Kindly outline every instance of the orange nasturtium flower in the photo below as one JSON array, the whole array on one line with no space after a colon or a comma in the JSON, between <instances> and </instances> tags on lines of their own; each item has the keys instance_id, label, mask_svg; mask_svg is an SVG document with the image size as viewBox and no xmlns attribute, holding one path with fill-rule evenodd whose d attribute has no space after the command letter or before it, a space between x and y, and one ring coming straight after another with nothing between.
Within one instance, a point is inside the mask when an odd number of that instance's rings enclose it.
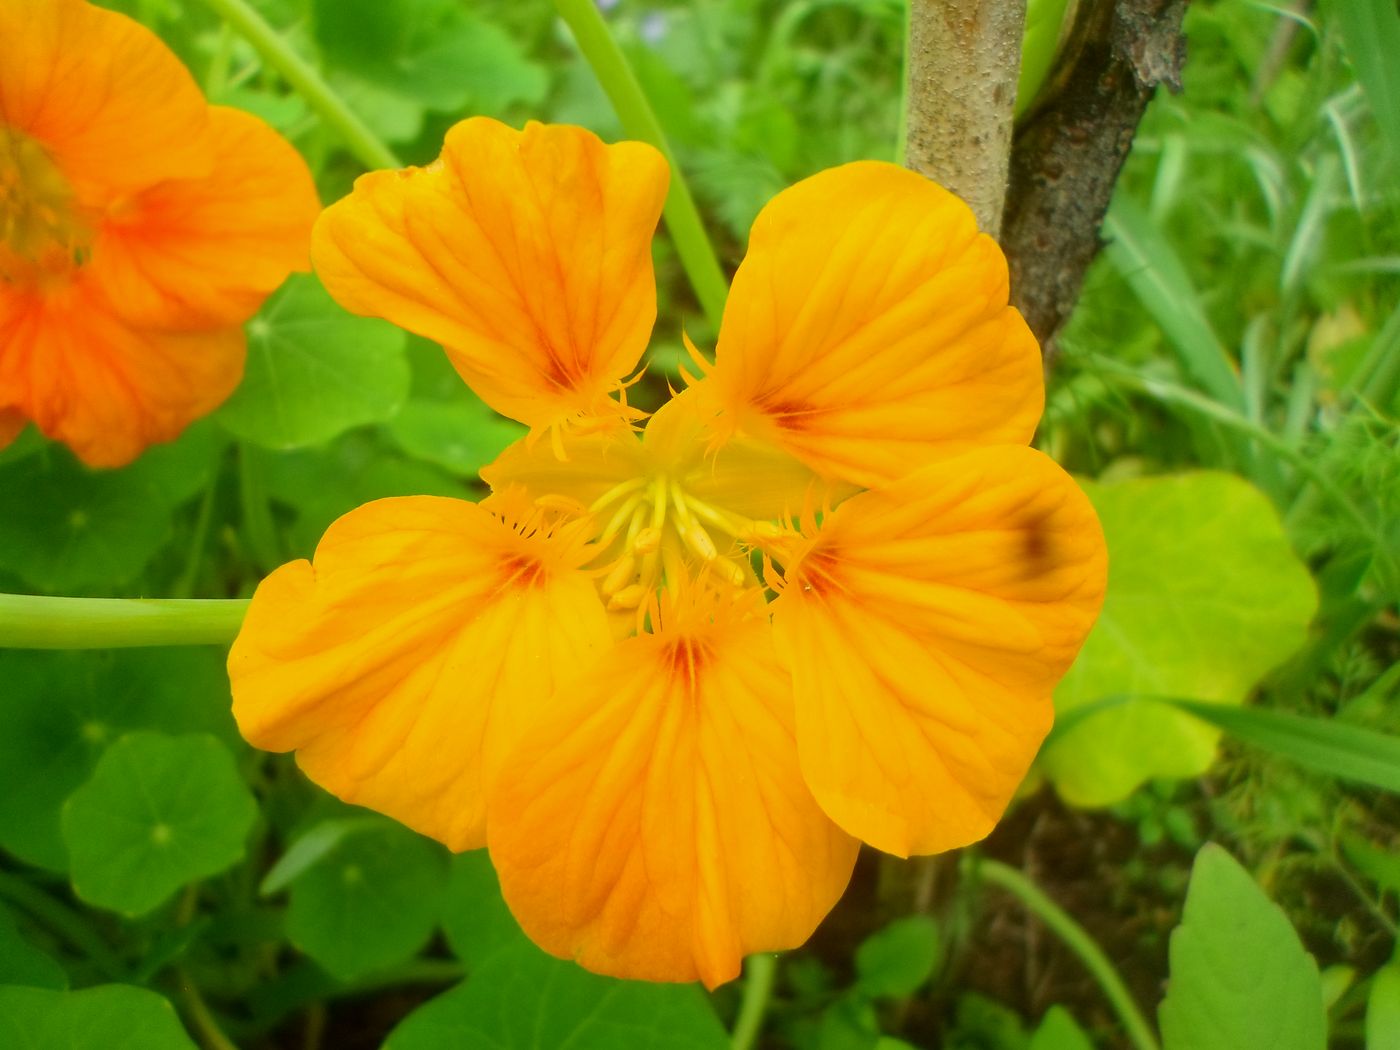
<instances>
[{"instance_id":1,"label":"orange nasturtium flower","mask_svg":"<svg viewBox=\"0 0 1400 1050\"><path fill-rule=\"evenodd\" d=\"M650 241L668 185L664 159L646 144L607 145L580 128L531 124L522 133L478 117L450 130L441 159L426 168L368 174L318 221L312 254L324 283L348 310L383 317L441 343L464 379L489 404L532 430L481 474L493 493L479 503L432 497L382 499L345 515L327 531L313 559L284 565L260 585L229 661L236 717L246 738L267 750L293 750L308 776L345 800L380 810L458 850L488 846L508 903L526 932L546 950L608 975L717 984L736 976L743 955L801 944L845 889L860 840L895 855L935 853L981 839L1000 817L1052 722L1051 692L1095 619L1105 583L1105 545L1093 510L1070 478L1028 443L1043 406L1038 347L1009 299L1006 262L961 201L928 180L888 163L858 162L819 174L778 195L758 217L726 306L713 364L639 430L624 393L656 316Z\"/></svg>"},{"instance_id":2,"label":"orange nasturtium flower","mask_svg":"<svg viewBox=\"0 0 1400 1050\"><path fill-rule=\"evenodd\" d=\"M167 440L225 399L241 378L246 347L241 326L293 269L309 269L307 243L319 206L308 169L292 147L258 119L236 110L208 105L186 69L155 35L123 15L76 0L0 0L0 448L31 420L49 437L64 441L90 466L120 466L152 443Z\"/></svg>"}]
</instances>

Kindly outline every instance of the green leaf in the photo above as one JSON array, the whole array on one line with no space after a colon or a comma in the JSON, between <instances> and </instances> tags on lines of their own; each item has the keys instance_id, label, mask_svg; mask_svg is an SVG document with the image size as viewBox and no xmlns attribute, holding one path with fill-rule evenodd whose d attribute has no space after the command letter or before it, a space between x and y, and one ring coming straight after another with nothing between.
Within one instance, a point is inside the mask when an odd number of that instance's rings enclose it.
<instances>
[{"instance_id":1,"label":"green leaf","mask_svg":"<svg viewBox=\"0 0 1400 1050\"><path fill-rule=\"evenodd\" d=\"M1391 0L1339 0L1330 6L1340 23L1345 47L1370 104L1370 108L1386 139L1392 160L1400 162L1400 71L1395 58L1400 54L1400 14Z\"/></svg>"},{"instance_id":2,"label":"green leaf","mask_svg":"<svg viewBox=\"0 0 1400 1050\"><path fill-rule=\"evenodd\" d=\"M15 1050L197 1050L196 1044L187 1036L168 1000L146 989L124 985L105 985L74 992L0 985L0 1046Z\"/></svg>"},{"instance_id":3,"label":"green leaf","mask_svg":"<svg viewBox=\"0 0 1400 1050\"><path fill-rule=\"evenodd\" d=\"M1170 944L1170 981L1159 1014L1164 1050L1242 1050L1247 1047L1274 1050L1325 1050L1327 1037L1321 982L1315 961L1306 953L1284 913L1265 896L1248 873L1224 849L1209 843L1198 853L1192 873L1182 924L1172 933Z\"/></svg>"},{"instance_id":4,"label":"green leaf","mask_svg":"<svg viewBox=\"0 0 1400 1050\"><path fill-rule=\"evenodd\" d=\"M462 10L449 0L315 0L317 39L328 62L378 87L436 111L497 114L516 102L534 106L542 101L549 83L544 67L530 60L520 46L498 26Z\"/></svg>"},{"instance_id":5,"label":"green leaf","mask_svg":"<svg viewBox=\"0 0 1400 1050\"><path fill-rule=\"evenodd\" d=\"M486 850L477 850L456 855L451 862L451 870L442 915L443 931L454 955L474 971L499 952L525 941L525 937L504 901L497 878Z\"/></svg>"},{"instance_id":6,"label":"green leaf","mask_svg":"<svg viewBox=\"0 0 1400 1050\"><path fill-rule=\"evenodd\" d=\"M265 897L280 892L321 861L350 835L379 828L384 824L384 819L374 815L359 816L324 820L317 823L297 838L267 873L259 886L259 893Z\"/></svg>"},{"instance_id":7,"label":"green leaf","mask_svg":"<svg viewBox=\"0 0 1400 1050\"><path fill-rule=\"evenodd\" d=\"M1049 1009L1032 1037L1027 1050L1094 1050L1093 1045L1089 1038L1067 1010L1059 1006L1054 1006Z\"/></svg>"},{"instance_id":8,"label":"green leaf","mask_svg":"<svg viewBox=\"0 0 1400 1050\"><path fill-rule=\"evenodd\" d=\"M869 937L857 948L855 960L857 974L856 989L870 997L903 998L910 996L932 976L941 956L941 939L937 924L929 916L915 915L897 920Z\"/></svg>"},{"instance_id":9,"label":"green leaf","mask_svg":"<svg viewBox=\"0 0 1400 1050\"><path fill-rule=\"evenodd\" d=\"M594 975L570 963L549 957L531 945L522 944L496 955L463 983L415 1011L390 1034L383 1050L440 1050L444 1047L481 1047L496 1050L550 1050L566 1046L573 1050L614 1050L621 1047L645 1047L649 1050L725 1050L730 1042L699 987L619 981Z\"/></svg>"},{"instance_id":10,"label":"green leaf","mask_svg":"<svg viewBox=\"0 0 1400 1050\"><path fill-rule=\"evenodd\" d=\"M257 815L257 807L227 748L211 735L173 737L151 732L128 733L109 747L86 783L71 795L62 812L62 832L69 851L74 889L83 900L133 916L149 912L187 883L225 870L244 856L246 838Z\"/></svg>"},{"instance_id":11,"label":"green leaf","mask_svg":"<svg viewBox=\"0 0 1400 1050\"><path fill-rule=\"evenodd\" d=\"M68 978L61 965L42 951L24 939L7 909L0 905L0 985L19 985L55 989L67 988Z\"/></svg>"},{"instance_id":12,"label":"green leaf","mask_svg":"<svg viewBox=\"0 0 1400 1050\"><path fill-rule=\"evenodd\" d=\"M23 499L7 499L0 515L0 570L9 572L42 591L73 594L99 587L109 595L136 576L169 539L173 510L210 483L218 446L211 428L196 426L174 443L151 448L130 466L119 470L89 470L58 444L0 467L0 493L24 493Z\"/></svg>"},{"instance_id":13,"label":"green leaf","mask_svg":"<svg viewBox=\"0 0 1400 1050\"><path fill-rule=\"evenodd\" d=\"M417 953L427 942L437 923L446 881L445 854L437 844L397 824L385 823L382 827L347 837L330 855L292 882L286 928L289 940L340 980L351 980L402 961Z\"/></svg>"},{"instance_id":14,"label":"green leaf","mask_svg":"<svg viewBox=\"0 0 1400 1050\"><path fill-rule=\"evenodd\" d=\"M1189 697L1219 704L1240 705L1260 678L1304 644L1317 595L1307 570L1294 554L1276 514L1264 496L1242 479L1222 473L1201 472L1107 484L1082 483L1101 517L1109 552L1108 592L1100 619L1055 695L1057 713L1065 722L1041 751L1040 766L1066 800L1077 805L1106 805L1124 798L1150 777L1196 777L1212 763L1220 730L1161 704L1119 704L1074 721L1073 711L1117 696Z\"/></svg>"},{"instance_id":15,"label":"green leaf","mask_svg":"<svg viewBox=\"0 0 1400 1050\"><path fill-rule=\"evenodd\" d=\"M1366 1050L1400 1050L1400 964L1393 962L1379 970L1373 979L1367 1007L1366 1020Z\"/></svg>"},{"instance_id":16,"label":"green leaf","mask_svg":"<svg viewBox=\"0 0 1400 1050\"><path fill-rule=\"evenodd\" d=\"M429 464L415 462L391 451L387 453L365 434L347 434L328 448L316 448L278 454L262 453L260 466L269 496L295 510L295 521L290 530L290 552L309 558L327 527L338 517L374 499L408 495L434 495L468 498L472 496L462 481Z\"/></svg>"},{"instance_id":17,"label":"green leaf","mask_svg":"<svg viewBox=\"0 0 1400 1050\"><path fill-rule=\"evenodd\" d=\"M515 422L500 418L463 387L462 397L453 403L411 399L387 426L390 435L404 451L417 458L430 461L460 475L475 476L482 467L490 463L509 445L525 435L527 429Z\"/></svg>"},{"instance_id":18,"label":"green leaf","mask_svg":"<svg viewBox=\"0 0 1400 1050\"><path fill-rule=\"evenodd\" d=\"M108 652L38 652L0 651L0 682L4 683L4 700L0 705L0 752L3 756L7 787L0 794L0 845L25 861L52 870L67 870L68 860L60 829L60 810L67 797L87 779L107 746L128 730L149 728L177 732L210 732L233 744L239 740L230 711L231 700L222 652L207 649L173 648Z\"/></svg>"},{"instance_id":19,"label":"green leaf","mask_svg":"<svg viewBox=\"0 0 1400 1050\"><path fill-rule=\"evenodd\" d=\"M405 334L383 321L352 316L339 307L312 276L294 275L248 326L248 360L242 384L216 416L225 428L242 439L271 449L283 449L321 443L354 426L384 421L395 415L408 393L409 373L403 354Z\"/></svg>"}]
</instances>

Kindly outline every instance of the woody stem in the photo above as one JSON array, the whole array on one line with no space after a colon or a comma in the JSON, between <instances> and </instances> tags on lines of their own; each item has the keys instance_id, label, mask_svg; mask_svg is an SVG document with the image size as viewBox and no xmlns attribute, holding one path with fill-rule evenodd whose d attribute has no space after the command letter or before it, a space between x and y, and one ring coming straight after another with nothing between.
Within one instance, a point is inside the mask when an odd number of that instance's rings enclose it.
<instances>
[{"instance_id":1,"label":"woody stem","mask_svg":"<svg viewBox=\"0 0 1400 1050\"><path fill-rule=\"evenodd\" d=\"M626 133L659 149L671 169L670 189L663 213L682 265L712 329L718 330L729 285L703 224L692 194L659 122L627 58L611 34L595 0L554 0L557 12L569 26L580 49L614 107Z\"/></svg>"},{"instance_id":2,"label":"woody stem","mask_svg":"<svg viewBox=\"0 0 1400 1050\"><path fill-rule=\"evenodd\" d=\"M995 238L999 235L1008 180L1012 132L1027 0L910 0L906 56L906 110L900 125L905 165L943 185L970 204L981 230Z\"/></svg>"},{"instance_id":3,"label":"woody stem","mask_svg":"<svg viewBox=\"0 0 1400 1050\"><path fill-rule=\"evenodd\" d=\"M244 0L202 0L203 3L250 43L266 63L284 77L360 162L370 169L399 168L403 164L393 152L346 104L313 67L292 48L282 34L271 26Z\"/></svg>"},{"instance_id":4,"label":"woody stem","mask_svg":"<svg viewBox=\"0 0 1400 1050\"><path fill-rule=\"evenodd\" d=\"M217 644L226 646L236 636L249 603L245 600L143 599L79 598L0 594L0 648L77 649Z\"/></svg>"}]
</instances>

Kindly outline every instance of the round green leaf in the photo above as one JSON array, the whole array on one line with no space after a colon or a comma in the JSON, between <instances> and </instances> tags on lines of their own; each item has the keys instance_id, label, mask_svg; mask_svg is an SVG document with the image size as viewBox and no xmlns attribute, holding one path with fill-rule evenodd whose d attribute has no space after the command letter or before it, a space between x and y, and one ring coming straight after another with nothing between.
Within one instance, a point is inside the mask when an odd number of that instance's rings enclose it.
<instances>
[{"instance_id":1,"label":"round green leaf","mask_svg":"<svg viewBox=\"0 0 1400 1050\"><path fill-rule=\"evenodd\" d=\"M248 326L248 359L242 384L217 415L223 426L241 439L276 450L323 442L354 426L384 421L395 414L408 393L409 373L403 354L405 334L385 322L353 316L338 306L312 276L294 275Z\"/></svg>"},{"instance_id":2,"label":"round green leaf","mask_svg":"<svg viewBox=\"0 0 1400 1050\"><path fill-rule=\"evenodd\" d=\"M473 971L499 952L526 939L504 901L497 878L486 850L476 850L453 857L442 917L443 931L454 954Z\"/></svg>"},{"instance_id":3,"label":"round green leaf","mask_svg":"<svg viewBox=\"0 0 1400 1050\"><path fill-rule=\"evenodd\" d=\"M451 403L412 398L387 426L390 434L398 445L413 456L433 462L458 474L473 476L493 460L509 445L526 434L526 427L498 416L463 388L461 397Z\"/></svg>"},{"instance_id":4,"label":"round green leaf","mask_svg":"<svg viewBox=\"0 0 1400 1050\"><path fill-rule=\"evenodd\" d=\"M1028 1050L1094 1050L1092 1043L1070 1013L1061 1006L1052 1006L1031 1038Z\"/></svg>"},{"instance_id":5,"label":"round green leaf","mask_svg":"<svg viewBox=\"0 0 1400 1050\"><path fill-rule=\"evenodd\" d=\"M941 942L937 924L928 916L914 915L893 922L868 938L857 949L855 959L857 974L856 987L864 994L873 997L903 998L911 995L932 976L941 954Z\"/></svg>"},{"instance_id":6,"label":"round green leaf","mask_svg":"<svg viewBox=\"0 0 1400 1050\"><path fill-rule=\"evenodd\" d=\"M100 586L109 595L138 574L169 538L173 511L209 483L218 447L210 428L195 426L174 443L151 448L130 466L119 470L91 470L81 465L66 449L57 444L0 467L0 493L24 493L23 498L5 498L0 517L0 570L10 572L41 591L72 594Z\"/></svg>"},{"instance_id":7,"label":"round green leaf","mask_svg":"<svg viewBox=\"0 0 1400 1050\"><path fill-rule=\"evenodd\" d=\"M67 870L68 860L60 829L60 809L69 795L87 779L107 746L128 730L150 728L178 732L210 732L233 744L239 740L230 712L231 703L223 653L214 649L173 648L106 652L32 652L0 650L0 682L4 683L4 702L0 704L0 763L6 771L5 790L0 791L0 846L29 863L57 871Z\"/></svg>"},{"instance_id":8,"label":"round green leaf","mask_svg":"<svg viewBox=\"0 0 1400 1050\"><path fill-rule=\"evenodd\" d=\"M730 1042L699 987L619 981L594 975L571 963L552 958L526 942L497 954L463 983L415 1011L390 1034L384 1050L440 1050L445 1047L490 1047L494 1050L537 1050L566 1046L573 1050L615 1050L622 1047L656 1050L724 1050Z\"/></svg>"},{"instance_id":9,"label":"round green leaf","mask_svg":"<svg viewBox=\"0 0 1400 1050\"><path fill-rule=\"evenodd\" d=\"M72 794L62 811L62 832L69 851L74 889L83 900L130 915L145 914L189 882L223 871L243 857L246 837L257 815L256 802L242 779L228 748L208 734L174 737L143 731L123 737L110 746L85 784Z\"/></svg>"},{"instance_id":10,"label":"round green leaf","mask_svg":"<svg viewBox=\"0 0 1400 1050\"><path fill-rule=\"evenodd\" d=\"M1209 843L1196 855L1182 923L1171 935L1169 989L1159 1011L1164 1050L1239 1050L1257 1047L1272 1050L1326 1050L1327 1030L1321 982L1315 961L1306 953L1285 914L1264 895L1252 878L1224 849Z\"/></svg>"},{"instance_id":11,"label":"round green leaf","mask_svg":"<svg viewBox=\"0 0 1400 1050\"><path fill-rule=\"evenodd\" d=\"M1260 678L1302 646L1316 606L1316 591L1308 571L1292 550L1275 511L1264 496L1241 478L1221 473L1201 472L1107 484L1083 483L1102 520L1109 553L1109 589L1100 619L1054 697L1059 715L1113 696L1140 695L1177 697L1240 705ZM1040 766L1066 800L1077 805L1106 805L1124 798L1150 777L1196 777L1212 763L1220 730L1162 704L1123 704L1088 716L1046 745Z\"/></svg>"},{"instance_id":12,"label":"round green leaf","mask_svg":"<svg viewBox=\"0 0 1400 1050\"><path fill-rule=\"evenodd\" d=\"M0 1045L9 1050L193 1050L198 1049L185 1032L168 1000L146 989L124 985L104 985L75 992L0 985Z\"/></svg>"},{"instance_id":13,"label":"round green leaf","mask_svg":"<svg viewBox=\"0 0 1400 1050\"><path fill-rule=\"evenodd\" d=\"M292 882L286 928L288 939L334 976L347 981L410 958L425 945L437 924L446 880L446 861L442 848L400 825L387 825L348 836L323 860Z\"/></svg>"}]
</instances>

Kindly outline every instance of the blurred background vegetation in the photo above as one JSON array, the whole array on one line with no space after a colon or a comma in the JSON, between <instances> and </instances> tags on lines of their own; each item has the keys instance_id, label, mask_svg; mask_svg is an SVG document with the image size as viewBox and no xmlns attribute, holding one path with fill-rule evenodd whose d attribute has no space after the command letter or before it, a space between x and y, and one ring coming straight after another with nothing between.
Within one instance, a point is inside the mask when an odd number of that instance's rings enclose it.
<instances>
[{"instance_id":1,"label":"blurred background vegetation","mask_svg":"<svg viewBox=\"0 0 1400 1050\"><path fill-rule=\"evenodd\" d=\"M520 940L483 855L458 856L311 788L287 759L251 752L232 729L220 650L1 654L0 984L61 989L113 983L166 995L203 1046L348 1048L484 1046L723 1047L747 996L764 1024L759 1044L741 1021L735 1044L818 1049L1064 1050L1142 1046L1074 937L1100 942L1138 1009L1153 1014L1171 970L1174 996L1230 997L1247 973L1271 1013L1292 994L1325 998L1331 1047L1391 1050L1400 1044L1400 976L1395 953L1400 840L1400 789L1400 618L1400 24L1383 0L1199 0L1187 10L1183 91L1156 97L1137 135L1079 305L1048 354L1048 406L1037 443L1085 481L1103 517L1115 566L1105 621L1057 696L1062 721L1010 817L978 854L903 865L864 856L849 894L809 947L782 958L774 988L658 989L603 981L545 959ZM0 456L0 591L112 596L246 597L266 570L310 552L335 516L380 495L475 493L475 472L520 432L474 400L433 345L336 309L312 277L295 278L251 324L248 379L220 413L121 472L90 473L31 432ZM752 218L773 193L816 170L858 158L895 158L905 12L901 0L599 0L670 138L726 268L738 265ZM624 137L611 107L550 4L515 0L257 0L253 7L405 163L429 163L451 124L467 113L583 124L609 140ZM217 102L259 113L302 149L328 202L345 193L363 165L245 38L196 0L108 2L160 32ZM660 312L646 388L655 403L675 376L683 329L703 348L714 338L663 231L656 241ZM1172 948L1196 854L1207 841L1222 844L1255 878L1204 852L1191 888L1200 940L1215 909L1258 919L1212 954ZM141 1048L190 1045L146 991L115 1004L88 999L68 1013L139 1028ZM0 1044L48 1048L34 998L0 988ZM138 856L152 820L187 830L199 847L180 859ZM1229 1033L1193 1034L1162 1009L1167 1050L1245 1050ZM1030 878L1075 920L1065 931L1005 870ZM1303 1023L1270 1047L1321 1048ZM1217 704L1207 722L1160 698ZM135 785L166 800L156 816L133 801Z\"/></svg>"}]
</instances>

